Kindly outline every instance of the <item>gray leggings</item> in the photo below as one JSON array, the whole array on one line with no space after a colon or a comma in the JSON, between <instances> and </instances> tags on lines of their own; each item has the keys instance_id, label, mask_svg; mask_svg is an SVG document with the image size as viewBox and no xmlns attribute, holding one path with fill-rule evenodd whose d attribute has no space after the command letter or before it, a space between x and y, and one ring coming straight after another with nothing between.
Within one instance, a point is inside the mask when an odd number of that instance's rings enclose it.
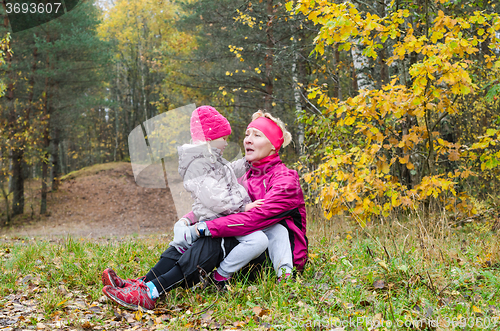
<instances>
[{"instance_id":1,"label":"gray leggings","mask_svg":"<svg viewBox=\"0 0 500 331\"><path fill-rule=\"evenodd\" d=\"M240 243L234 248L231 251L220 264L217 271L222 277L231 277L233 273L239 270L251 261L259 256L267 249L277 275L279 277L284 273L291 273L293 267L292 254L290 244L288 230L282 225L278 223L261 230L244 236L237 236L236 238Z\"/></svg>"}]
</instances>

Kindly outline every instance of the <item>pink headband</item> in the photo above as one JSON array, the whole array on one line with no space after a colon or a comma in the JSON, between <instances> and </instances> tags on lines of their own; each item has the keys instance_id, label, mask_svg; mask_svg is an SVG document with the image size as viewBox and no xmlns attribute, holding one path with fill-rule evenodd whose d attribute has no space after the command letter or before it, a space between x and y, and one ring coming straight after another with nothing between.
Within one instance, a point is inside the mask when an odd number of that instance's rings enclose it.
<instances>
[{"instance_id":1,"label":"pink headband","mask_svg":"<svg viewBox=\"0 0 500 331\"><path fill-rule=\"evenodd\" d=\"M269 140L274 147L277 152L282 145L284 141L283 133L280 127L272 120L265 117L260 117L250 123L247 128L253 128L257 129L263 133Z\"/></svg>"}]
</instances>

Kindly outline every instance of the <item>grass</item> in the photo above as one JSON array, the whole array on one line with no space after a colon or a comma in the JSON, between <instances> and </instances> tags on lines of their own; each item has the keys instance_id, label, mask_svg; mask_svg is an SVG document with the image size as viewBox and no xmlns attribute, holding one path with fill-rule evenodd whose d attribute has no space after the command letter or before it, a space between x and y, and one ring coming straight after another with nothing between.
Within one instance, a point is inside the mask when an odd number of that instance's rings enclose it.
<instances>
[{"instance_id":1,"label":"grass","mask_svg":"<svg viewBox=\"0 0 500 331\"><path fill-rule=\"evenodd\" d=\"M73 171L61 177L61 181L72 180L78 178L97 174L100 172L114 169L123 164L131 164L126 162L111 162L107 163L97 164L91 166L85 167L81 169Z\"/></svg>"},{"instance_id":2,"label":"grass","mask_svg":"<svg viewBox=\"0 0 500 331\"><path fill-rule=\"evenodd\" d=\"M68 238L51 242L37 239L17 238L2 241L0 253L0 294L4 299L0 302L4 307L15 296L36 302L38 315L17 322L20 327L42 323L53 325L59 320L74 328L115 329L133 328L182 330L186 329L301 330L332 329L343 325L346 330L370 330L377 326L388 329L429 330L464 330L499 329L500 269L499 236L478 221L459 228L452 228L442 219L423 221L417 217L409 220L395 220L361 230L345 220L309 222L310 260L304 272L293 281L277 284L274 272L265 267L258 278L252 281L241 275L235 277L228 293L220 294L210 289L176 289L158 301L156 314L126 312L109 303L99 303L101 292L100 273L108 266L112 267L123 277L135 277L145 274L167 247L170 238L160 236L93 240ZM87 308L74 308L79 302ZM92 308L99 309L101 313L92 313Z\"/></svg>"}]
</instances>

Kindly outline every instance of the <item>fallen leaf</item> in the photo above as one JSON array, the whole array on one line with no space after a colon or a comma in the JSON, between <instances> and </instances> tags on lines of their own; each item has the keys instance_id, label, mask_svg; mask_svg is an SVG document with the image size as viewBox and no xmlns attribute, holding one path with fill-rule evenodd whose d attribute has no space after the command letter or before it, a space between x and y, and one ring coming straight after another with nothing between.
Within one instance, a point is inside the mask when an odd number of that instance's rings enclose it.
<instances>
[{"instance_id":1,"label":"fallen leaf","mask_svg":"<svg viewBox=\"0 0 500 331\"><path fill-rule=\"evenodd\" d=\"M397 266L397 269L401 271L406 272L408 269L409 268L405 265L399 265L401 266Z\"/></svg>"},{"instance_id":2,"label":"fallen leaf","mask_svg":"<svg viewBox=\"0 0 500 331\"><path fill-rule=\"evenodd\" d=\"M88 320L84 322L81 326L83 329L92 329L92 325Z\"/></svg>"},{"instance_id":3,"label":"fallen leaf","mask_svg":"<svg viewBox=\"0 0 500 331\"><path fill-rule=\"evenodd\" d=\"M236 321L238 322L234 322L233 325L233 326L237 327L241 327L245 326L246 323L243 321Z\"/></svg>"},{"instance_id":4,"label":"fallen leaf","mask_svg":"<svg viewBox=\"0 0 500 331\"><path fill-rule=\"evenodd\" d=\"M350 303L343 303L343 306L348 309L354 308L354 304Z\"/></svg>"},{"instance_id":5,"label":"fallen leaf","mask_svg":"<svg viewBox=\"0 0 500 331\"><path fill-rule=\"evenodd\" d=\"M376 289L381 289L385 288L385 284L383 280L376 280L375 282L374 280L373 287Z\"/></svg>"},{"instance_id":6,"label":"fallen leaf","mask_svg":"<svg viewBox=\"0 0 500 331\"><path fill-rule=\"evenodd\" d=\"M370 302L366 300L363 300L359 302L359 305L364 307L372 305L371 304Z\"/></svg>"},{"instance_id":7,"label":"fallen leaf","mask_svg":"<svg viewBox=\"0 0 500 331\"><path fill-rule=\"evenodd\" d=\"M62 306L62 305L68 301L68 299L66 299L62 301L57 304L56 307Z\"/></svg>"},{"instance_id":8,"label":"fallen leaf","mask_svg":"<svg viewBox=\"0 0 500 331\"><path fill-rule=\"evenodd\" d=\"M247 290L251 292L257 292L258 288L254 285L247 287Z\"/></svg>"},{"instance_id":9,"label":"fallen leaf","mask_svg":"<svg viewBox=\"0 0 500 331\"><path fill-rule=\"evenodd\" d=\"M385 261L380 260L379 262L378 260L378 265L382 267L384 270L388 271L388 267L386 263L385 262Z\"/></svg>"},{"instance_id":10,"label":"fallen leaf","mask_svg":"<svg viewBox=\"0 0 500 331\"><path fill-rule=\"evenodd\" d=\"M253 311L255 315L259 316L262 311L262 308L258 306L256 306L252 308Z\"/></svg>"}]
</instances>

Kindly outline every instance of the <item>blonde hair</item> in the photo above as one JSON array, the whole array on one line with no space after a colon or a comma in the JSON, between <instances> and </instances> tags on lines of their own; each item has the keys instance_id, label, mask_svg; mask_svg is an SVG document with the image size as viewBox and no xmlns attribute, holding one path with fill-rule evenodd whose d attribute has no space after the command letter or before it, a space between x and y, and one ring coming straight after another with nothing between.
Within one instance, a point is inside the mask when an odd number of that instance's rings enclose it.
<instances>
[{"instance_id":1,"label":"blonde hair","mask_svg":"<svg viewBox=\"0 0 500 331\"><path fill-rule=\"evenodd\" d=\"M264 117L269 119L276 123L279 126L283 133L284 143L283 141L282 147L286 147L292 140L292 136L290 132L286 129L286 126L284 122L278 118L277 118L266 112L265 113L261 110L256 111L252 116L252 121L253 121L261 117Z\"/></svg>"}]
</instances>

